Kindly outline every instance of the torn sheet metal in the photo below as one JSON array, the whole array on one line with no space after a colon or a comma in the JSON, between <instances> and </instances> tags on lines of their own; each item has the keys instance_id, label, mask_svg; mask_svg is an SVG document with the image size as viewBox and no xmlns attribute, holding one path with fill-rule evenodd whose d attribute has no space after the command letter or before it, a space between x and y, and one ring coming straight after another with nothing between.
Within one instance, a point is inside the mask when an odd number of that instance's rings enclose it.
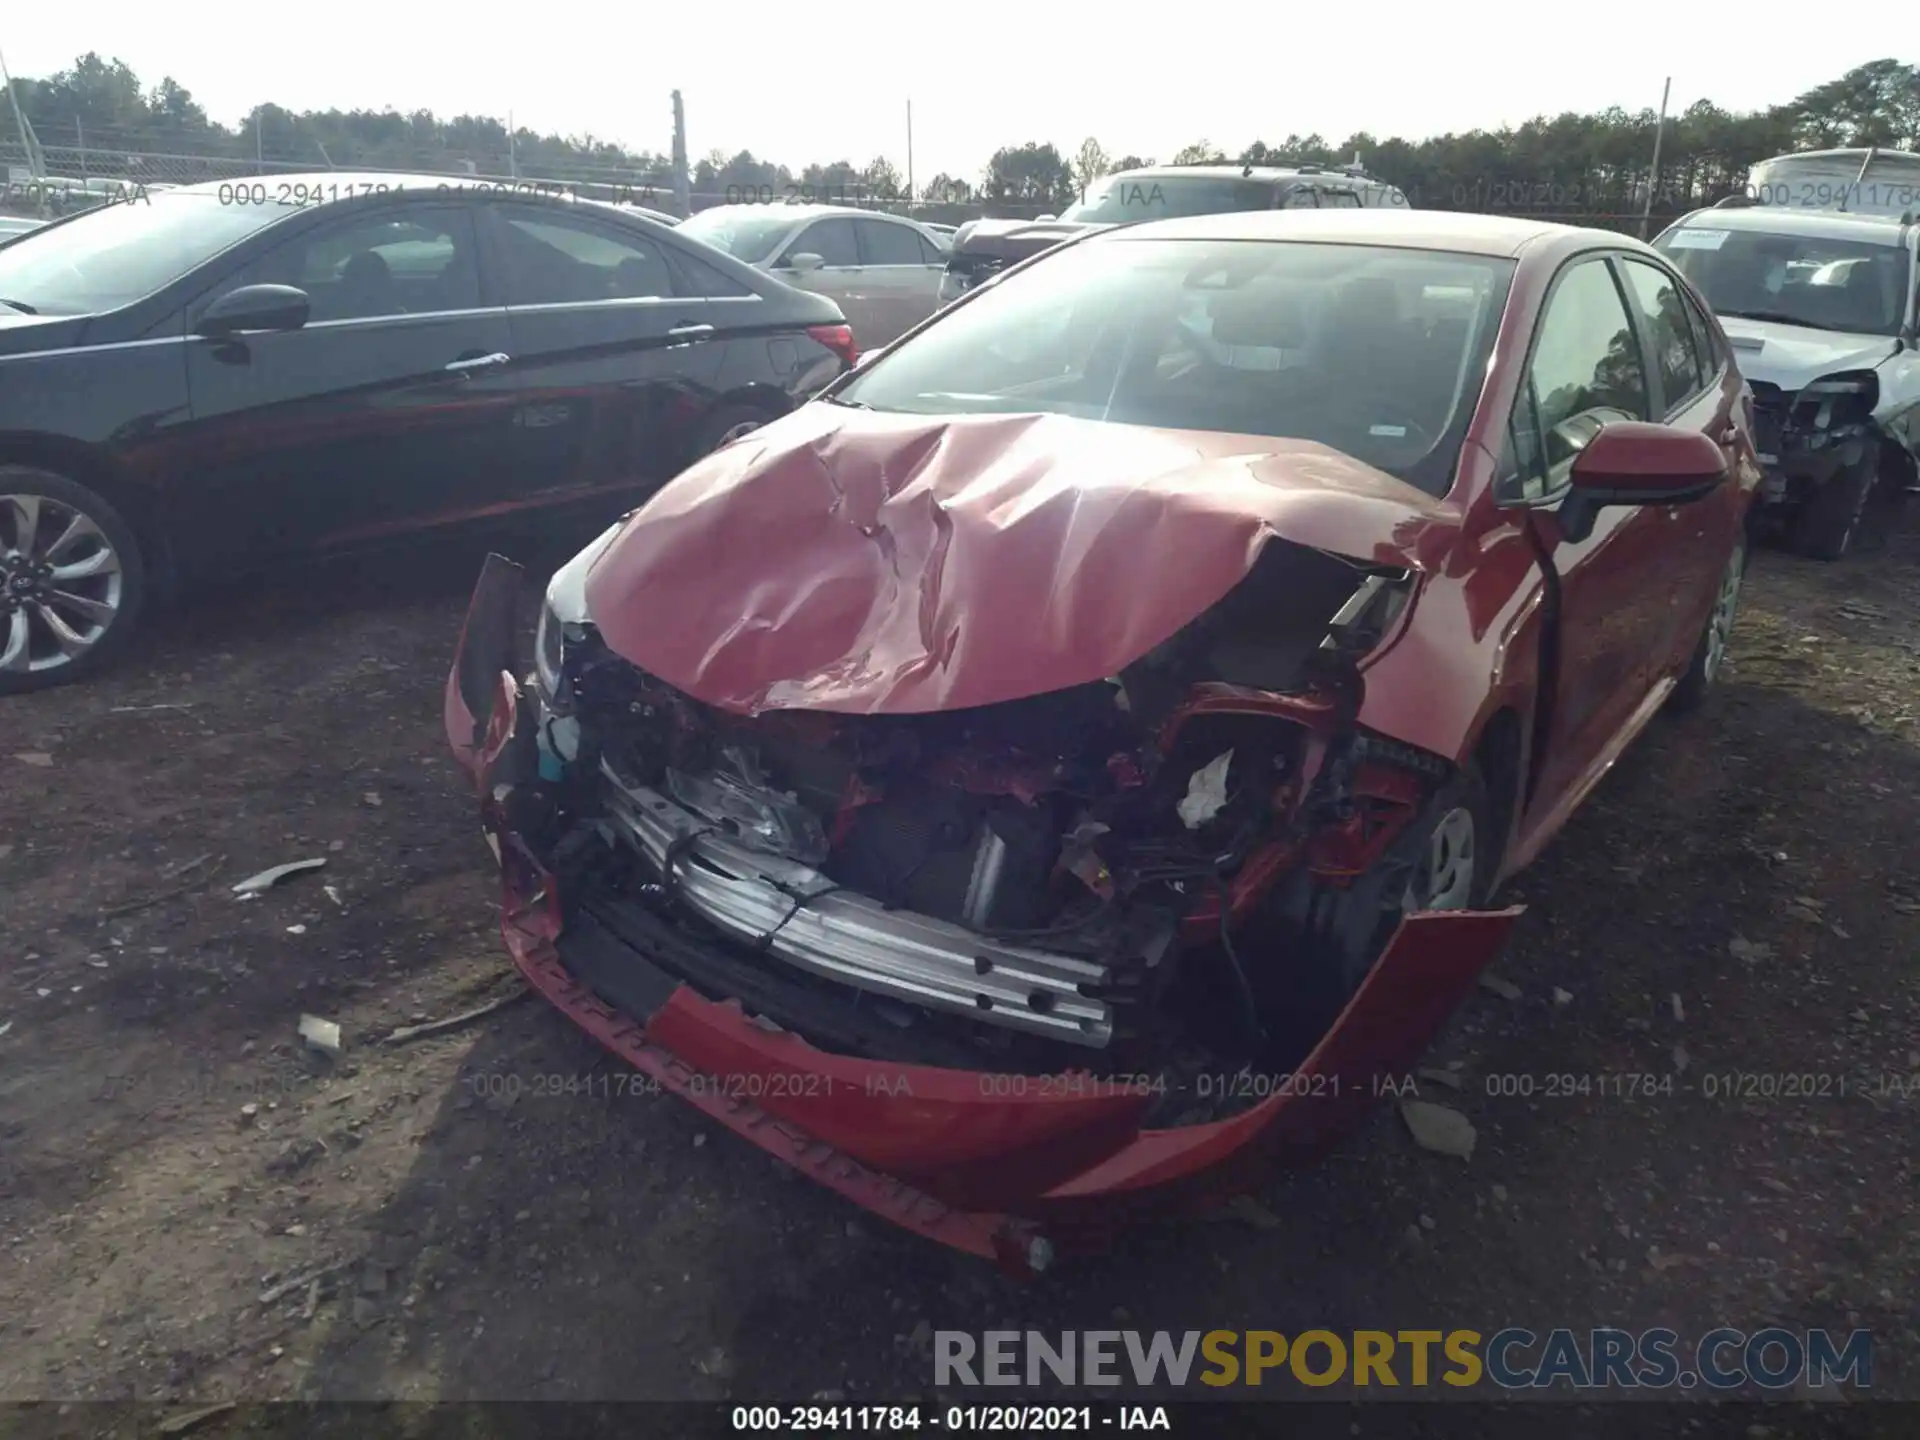
<instances>
[{"instance_id":1,"label":"torn sheet metal","mask_svg":"<svg viewBox=\"0 0 1920 1440\"><path fill-rule=\"evenodd\" d=\"M692 697L742 714L791 707L854 713L918 713L994 704L1104 679L1164 641L1235 588L1274 537L1370 563L1427 569L1458 527L1458 511L1383 472L1315 443L1107 424L1051 415L941 418L878 414L820 403L687 469L628 523L587 576L587 611L614 652Z\"/></svg>"}]
</instances>

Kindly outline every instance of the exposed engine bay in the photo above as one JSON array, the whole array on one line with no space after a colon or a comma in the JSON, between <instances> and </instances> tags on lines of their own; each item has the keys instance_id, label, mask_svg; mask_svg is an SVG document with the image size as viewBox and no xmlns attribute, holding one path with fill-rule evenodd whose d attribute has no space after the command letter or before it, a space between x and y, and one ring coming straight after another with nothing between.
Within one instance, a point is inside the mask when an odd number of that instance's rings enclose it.
<instances>
[{"instance_id":1,"label":"exposed engine bay","mask_svg":"<svg viewBox=\"0 0 1920 1440\"><path fill-rule=\"evenodd\" d=\"M1410 577L1275 540L1226 599L1108 680L1001 704L925 714L863 715L776 709L750 718L695 701L610 652L590 625L572 625L540 703L540 815L522 817L559 877L571 924L602 925L665 957L687 983L845 1053L1002 1072L1164 1073L1226 1065L1286 1068L1304 1056L1360 981L1397 922L1420 846L1414 819L1453 774L1449 761L1360 730L1361 660L1390 633L1408 602Z\"/></svg>"}]
</instances>

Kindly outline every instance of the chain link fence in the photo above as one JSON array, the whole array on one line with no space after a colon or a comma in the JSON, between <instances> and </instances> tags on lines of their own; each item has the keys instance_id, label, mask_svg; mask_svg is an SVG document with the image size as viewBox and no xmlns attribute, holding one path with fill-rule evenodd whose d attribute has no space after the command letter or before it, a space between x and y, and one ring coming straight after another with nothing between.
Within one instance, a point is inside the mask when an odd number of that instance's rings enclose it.
<instances>
[{"instance_id":1,"label":"chain link fence","mask_svg":"<svg viewBox=\"0 0 1920 1440\"><path fill-rule=\"evenodd\" d=\"M9 181L0 196L0 214L53 216L145 188L323 172L328 166L279 158L156 152L105 146L41 145L45 179L32 180L25 147L17 139L0 142L0 161ZM519 166L503 155L424 152L409 166L342 165L336 168L355 173L444 176L453 181L550 189L668 212L676 210L672 177L654 170L581 161ZM729 204L825 204L882 210L938 225L956 226L978 218L1033 220L1058 212L1058 202L972 198L916 199L876 193L863 186L790 184L691 192L692 212ZM1637 233L1642 225L1639 210L1546 208L1476 203L1478 196L1413 199L1418 208L1524 214L1539 220ZM1655 233L1691 207L1663 194L1657 198L1648 233Z\"/></svg>"},{"instance_id":2,"label":"chain link fence","mask_svg":"<svg viewBox=\"0 0 1920 1440\"><path fill-rule=\"evenodd\" d=\"M162 153L114 148L43 145L39 147L44 173L36 178L22 142L0 140L0 162L8 182L0 196L0 210L17 214L55 215L143 189L326 172L331 169L360 174L429 175L465 182L562 190L583 196L670 210L673 193L672 179L651 170L583 162L554 164L533 170L499 162L497 157L475 157L442 152L421 155L417 164L402 166L339 166L242 156Z\"/></svg>"}]
</instances>

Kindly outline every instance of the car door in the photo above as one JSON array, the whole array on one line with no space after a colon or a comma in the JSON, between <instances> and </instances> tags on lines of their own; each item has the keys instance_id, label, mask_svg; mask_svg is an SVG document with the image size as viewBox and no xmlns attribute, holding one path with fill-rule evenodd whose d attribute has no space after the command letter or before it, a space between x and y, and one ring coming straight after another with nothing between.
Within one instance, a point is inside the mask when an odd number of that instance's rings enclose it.
<instances>
[{"instance_id":1,"label":"car door","mask_svg":"<svg viewBox=\"0 0 1920 1440\"><path fill-rule=\"evenodd\" d=\"M862 350L881 343L871 337L886 329L884 307L875 299L859 250L859 244L852 217L832 216L816 219L797 234L775 258L771 268L784 282L832 298L840 305ZM793 267L793 257L805 254L817 255L823 263L818 267L804 271Z\"/></svg>"},{"instance_id":2,"label":"car door","mask_svg":"<svg viewBox=\"0 0 1920 1440\"><path fill-rule=\"evenodd\" d=\"M656 487L679 471L690 432L708 408L722 360L721 323L705 297L688 294L670 259L671 245L645 226L591 213L584 206L497 201L485 207L484 241L509 322L513 360L509 372L516 391L512 446L516 473L506 502L583 498L611 490Z\"/></svg>"},{"instance_id":3,"label":"car door","mask_svg":"<svg viewBox=\"0 0 1920 1440\"><path fill-rule=\"evenodd\" d=\"M1500 477L1500 503L1522 507L1556 579L1550 589L1556 641L1541 700L1547 729L1529 809L1540 815L1592 783L1617 751L1617 741L1651 689L1661 658L1655 651L1671 628L1665 573L1674 526L1660 507L1624 506L1602 508L1586 537L1570 539L1553 512L1568 490L1571 464L1594 429L1609 421L1652 419L1646 363L1624 296L1607 256L1592 253L1569 262L1555 277L1533 337L1525 385L1509 419L1509 457Z\"/></svg>"},{"instance_id":4,"label":"car door","mask_svg":"<svg viewBox=\"0 0 1920 1440\"><path fill-rule=\"evenodd\" d=\"M945 266L944 258L912 225L879 215L854 219L853 223L862 263L862 272L877 318L872 333L860 337L863 346L877 347L891 342L933 313L938 306L939 287Z\"/></svg>"},{"instance_id":5,"label":"car door","mask_svg":"<svg viewBox=\"0 0 1920 1440\"><path fill-rule=\"evenodd\" d=\"M1726 457L1729 477L1736 473L1739 457L1734 395L1720 381L1724 371L1702 317L1695 313L1683 286L1666 267L1634 255L1618 260L1650 360L1654 415L1670 425L1698 431L1717 442ZM1730 483L1717 495L1691 503L1657 508L1668 532L1663 540L1669 625L1660 648L1669 669L1678 670L1689 660L1713 602L1736 527L1743 523L1736 486Z\"/></svg>"},{"instance_id":6,"label":"car door","mask_svg":"<svg viewBox=\"0 0 1920 1440\"><path fill-rule=\"evenodd\" d=\"M304 228L199 293L182 316L187 331L213 299L245 284L295 285L310 296L309 319L300 329L212 340L188 338L185 355L192 419L177 432L174 541L179 563L195 571L232 559L329 545L453 518L499 474L511 410L487 384L488 365L508 347L507 317L482 303L472 206L457 203L354 203L335 218Z\"/></svg>"}]
</instances>

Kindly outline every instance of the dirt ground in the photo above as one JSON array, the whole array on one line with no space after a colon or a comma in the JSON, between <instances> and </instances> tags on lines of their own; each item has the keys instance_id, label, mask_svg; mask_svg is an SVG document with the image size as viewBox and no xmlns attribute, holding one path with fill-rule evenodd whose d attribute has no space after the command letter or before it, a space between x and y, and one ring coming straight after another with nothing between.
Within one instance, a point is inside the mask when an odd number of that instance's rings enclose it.
<instances>
[{"instance_id":1,"label":"dirt ground","mask_svg":"<svg viewBox=\"0 0 1920 1440\"><path fill-rule=\"evenodd\" d=\"M566 1093L612 1063L539 1000L523 1000L460 1030L398 1046L376 1043L394 1027L457 1013L511 989L472 800L443 746L439 694L480 543L288 573L261 590L205 598L155 625L138 659L102 683L0 703L0 1397L11 1399L443 1398L931 1400L931 1329L1499 1327L1868 1327L1876 1335L1874 1391L1920 1399L1916 1205L1916 955L1920 955L1920 537L1906 532L1836 567L1760 553L1723 688L1700 716L1658 722L1517 890L1530 908L1498 968L1521 998L1476 991L1427 1063L1459 1062L1463 1088L1430 1094L1471 1114L1480 1145L1469 1163L1420 1152L1387 1111L1325 1163L1283 1178L1235 1217L1140 1232L1122 1252L1021 1286L869 1218L663 1096ZM1675 1074L1672 1095L1548 1097L1549 1075ZM327 867L244 903L228 887L269 864L315 856ZM309 1056L295 1035L303 1011L338 1021L346 1046L337 1064ZM1734 1075L1810 1077L1816 1094L1726 1094Z\"/></svg>"}]
</instances>

